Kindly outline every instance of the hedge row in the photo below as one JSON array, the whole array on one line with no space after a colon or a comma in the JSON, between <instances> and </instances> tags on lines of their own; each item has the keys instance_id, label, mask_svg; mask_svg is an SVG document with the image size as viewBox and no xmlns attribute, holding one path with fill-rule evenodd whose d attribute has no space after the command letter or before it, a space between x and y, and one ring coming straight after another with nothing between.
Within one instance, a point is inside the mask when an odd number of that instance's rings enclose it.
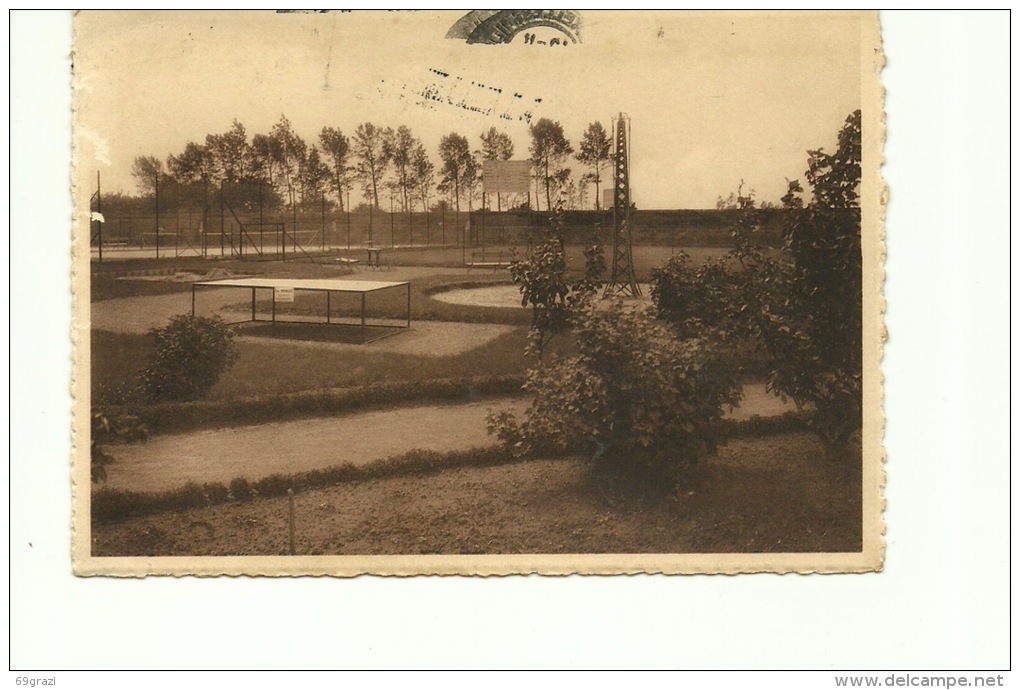
<instances>
[{"instance_id":1,"label":"hedge row","mask_svg":"<svg viewBox=\"0 0 1020 690\"><path fill-rule=\"evenodd\" d=\"M717 432L720 438L726 439L773 435L809 430L808 418L803 414L791 410L780 415L763 417L758 415L754 415L745 420L724 419L717 423Z\"/></svg>"},{"instance_id":2,"label":"hedge row","mask_svg":"<svg viewBox=\"0 0 1020 690\"><path fill-rule=\"evenodd\" d=\"M135 417L152 433L186 431L200 428L231 426L281 421L306 417L327 416L397 403L440 401L470 401L485 395L503 395L520 393L525 376L515 374L468 377L457 379L444 379L397 381L360 386L247 397L225 401L198 401L154 404L143 406L113 406L106 412L112 416L127 415Z\"/></svg>"},{"instance_id":3,"label":"hedge row","mask_svg":"<svg viewBox=\"0 0 1020 690\"><path fill-rule=\"evenodd\" d=\"M494 446L441 453L427 450L414 450L362 466L345 464L287 475L275 474L253 481L240 477L234 478L227 486L221 483L189 483L179 488L161 492L140 492L103 488L92 493L92 520L94 524L105 524L163 512L206 507L234 501L247 501L259 497L275 497L285 495L289 489L297 492L350 482L410 475L425 475L460 467L483 467L521 461L502 447ZM806 430L805 419L792 411L779 416L766 418L755 416L747 420L723 420L718 429L720 437L725 438L771 435Z\"/></svg>"},{"instance_id":4,"label":"hedge row","mask_svg":"<svg viewBox=\"0 0 1020 690\"><path fill-rule=\"evenodd\" d=\"M495 465L513 461L513 457L501 447L493 446L441 453L425 450L415 450L363 466L355 466L350 463L288 475L275 474L253 481L240 477L233 479L228 486L218 482L201 484L189 483L177 489L160 492L140 492L103 488L92 493L92 520L94 524L104 524L164 512L206 507L234 501L244 502L257 497L267 498L285 495L290 489L296 492L349 482L408 475L426 475L453 468L471 466L478 467Z\"/></svg>"}]
</instances>

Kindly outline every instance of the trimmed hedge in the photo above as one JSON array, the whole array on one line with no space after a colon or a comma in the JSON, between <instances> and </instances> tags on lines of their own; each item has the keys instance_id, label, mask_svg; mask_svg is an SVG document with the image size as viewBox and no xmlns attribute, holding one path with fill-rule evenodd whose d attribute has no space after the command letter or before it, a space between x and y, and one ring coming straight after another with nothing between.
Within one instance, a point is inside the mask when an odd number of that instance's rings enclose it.
<instances>
[{"instance_id":1,"label":"trimmed hedge","mask_svg":"<svg viewBox=\"0 0 1020 690\"><path fill-rule=\"evenodd\" d=\"M469 401L484 395L503 395L520 393L524 375L494 375L451 379L437 379L421 381L399 381L361 386L248 397L226 401L195 401L134 406L111 406L109 412L113 415L131 413L153 433L176 432L203 428L265 423L308 417L328 416L396 403L436 401Z\"/></svg>"},{"instance_id":2,"label":"trimmed hedge","mask_svg":"<svg viewBox=\"0 0 1020 690\"><path fill-rule=\"evenodd\" d=\"M251 481L243 477L234 478L229 484L229 488L221 483L189 483L177 489L159 492L138 492L105 488L95 491L92 496L92 523L97 524L115 522L162 512L201 508L225 503L231 500L244 502L257 497L276 497L285 495L290 488L296 492L350 482L406 475L424 475L459 467L482 467L517 461L498 446L443 453L424 450L414 450L359 467L349 463L289 475L275 474Z\"/></svg>"},{"instance_id":3,"label":"trimmed hedge","mask_svg":"<svg viewBox=\"0 0 1020 690\"><path fill-rule=\"evenodd\" d=\"M237 476L227 486L221 483L189 483L177 489L159 492L140 492L103 488L93 491L91 516L93 524L105 524L165 512L208 507L233 501L244 502L260 497L268 498L286 495L289 489L299 492L351 482L411 475L426 475L463 467L483 467L527 461L527 458L518 458L499 445L442 453L417 449L362 466L356 466L349 463L287 475L273 474L253 481ZM720 438L734 438L780 434L807 430L805 419L792 411L776 417L753 417L747 420L722 420L718 431Z\"/></svg>"},{"instance_id":4,"label":"trimmed hedge","mask_svg":"<svg viewBox=\"0 0 1020 690\"><path fill-rule=\"evenodd\" d=\"M795 411L789 411L780 415L764 417L755 414L746 420L724 419L717 422L717 433L720 438L740 438L775 435L794 432L809 431L808 417Z\"/></svg>"}]
</instances>

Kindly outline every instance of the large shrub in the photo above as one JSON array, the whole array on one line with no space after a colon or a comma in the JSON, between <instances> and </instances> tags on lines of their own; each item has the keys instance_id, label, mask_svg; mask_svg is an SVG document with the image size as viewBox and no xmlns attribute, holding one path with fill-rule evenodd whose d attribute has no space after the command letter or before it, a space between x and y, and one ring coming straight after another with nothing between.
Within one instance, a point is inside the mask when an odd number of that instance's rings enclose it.
<instances>
[{"instance_id":1,"label":"large shrub","mask_svg":"<svg viewBox=\"0 0 1020 690\"><path fill-rule=\"evenodd\" d=\"M531 332L532 347L540 356L553 337L567 330L569 309L567 299L571 289L567 277L566 257L560 240L550 234L544 241L536 245L527 258L511 262L510 268L511 278L521 291L521 303L523 307L530 307L532 311Z\"/></svg>"},{"instance_id":2,"label":"large shrub","mask_svg":"<svg viewBox=\"0 0 1020 690\"><path fill-rule=\"evenodd\" d=\"M758 236L761 215L750 195L738 195L740 214L733 228L734 248L729 258L740 270L727 270L721 263L694 268L681 257L655 273L652 294L660 318L672 323L683 337L705 326L717 327L730 336L728 343L755 342L768 359L768 388L813 411L812 428L830 448L841 448L862 425L862 291L861 220L858 198L861 170L861 112L850 114L839 134L837 151L830 155L821 150L810 151L806 176L812 192L807 204L799 196L803 191L798 181L792 181L782 201L784 218L782 251L776 257L763 248Z\"/></svg>"},{"instance_id":3,"label":"large shrub","mask_svg":"<svg viewBox=\"0 0 1020 690\"><path fill-rule=\"evenodd\" d=\"M624 468L664 470L669 473L680 472L714 449L716 424L721 417L723 406L737 403L740 388L734 378L718 365L713 344L705 338L678 339L665 324L657 321L645 309L614 303L584 306L571 320L578 353L530 370L525 388L534 400L519 423L510 412L489 416L489 430L517 455L575 452L584 454L599 463L611 463Z\"/></svg>"},{"instance_id":4,"label":"large shrub","mask_svg":"<svg viewBox=\"0 0 1020 690\"><path fill-rule=\"evenodd\" d=\"M149 330L149 334L155 341L155 347L151 359L142 374L146 391L155 401L178 401L193 400L202 396L209 391L223 373L236 361L237 352L232 329L218 317L200 317L181 315L172 318L166 327Z\"/></svg>"},{"instance_id":5,"label":"large shrub","mask_svg":"<svg viewBox=\"0 0 1020 690\"><path fill-rule=\"evenodd\" d=\"M858 197L861 174L861 114L858 110L849 117L839 134L837 151L830 155L821 150L809 152L809 167L806 176L813 192L810 202L801 209L798 201L784 199L789 211L789 221L784 234L784 248L792 260L789 284L782 304L767 314L762 327L777 365L769 384L778 391L816 407L815 431L831 446L844 446L853 432L862 426L862 282L861 219Z\"/></svg>"},{"instance_id":6,"label":"large shrub","mask_svg":"<svg viewBox=\"0 0 1020 690\"><path fill-rule=\"evenodd\" d=\"M738 328L738 314L733 314L737 288L724 259L711 260L697 265L686 252L681 251L671 257L664 266L652 269L651 295L658 317L673 324L681 337L695 337L707 328L723 330L728 333Z\"/></svg>"},{"instance_id":7,"label":"large shrub","mask_svg":"<svg viewBox=\"0 0 1020 690\"><path fill-rule=\"evenodd\" d=\"M532 309L529 351L535 353L541 358L549 342L557 335L570 329L571 315L590 302L602 285L602 279L606 266L603 248L597 240L584 248L585 267L583 275L573 281L569 279L563 236L564 211L560 200L549 218L550 226L544 240L535 246L526 258L513 260L510 265L511 278L522 294L521 305Z\"/></svg>"}]
</instances>

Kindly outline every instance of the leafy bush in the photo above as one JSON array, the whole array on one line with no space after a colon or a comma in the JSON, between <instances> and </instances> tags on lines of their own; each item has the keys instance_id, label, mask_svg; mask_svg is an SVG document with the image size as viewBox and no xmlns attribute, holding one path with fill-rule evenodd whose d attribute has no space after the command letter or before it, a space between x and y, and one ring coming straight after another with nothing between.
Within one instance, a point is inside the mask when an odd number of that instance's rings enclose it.
<instances>
[{"instance_id":1,"label":"leafy bush","mask_svg":"<svg viewBox=\"0 0 1020 690\"><path fill-rule=\"evenodd\" d=\"M567 296L570 291L566 273L566 259L561 241L551 235L535 247L526 259L513 261L509 267L513 282L519 286L522 296L521 305L532 309L531 331L534 349L541 355L550 340L567 329L568 320Z\"/></svg>"},{"instance_id":2,"label":"leafy bush","mask_svg":"<svg viewBox=\"0 0 1020 690\"><path fill-rule=\"evenodd\" d=\"M165 328L149 330L150 335L155 341L155 348L151 359L142 376L147 393L156 401L176 401L193 400L207 393L223 373L237 360L237 350L233 340L233 330L218 317L200 317L181 315L172 318Z\"/></svg>"},{"instance_id":3,"label":"leafy bush","mask_svg":"<svg viewBox=\"0 0 1020 690\"><path fill-rule=\"evenodd\" d=\"M531 370L525 388L534 398L520 424L510 412L489 416L489 430L517 455L582 452L597 462L625 467L661 470L675 476L715 449L715 423L721 419L723 405L738 402L740 388L734 377L718 364L711 338L678 339L670 329L641 308L625 306L618 301L606 306L587 306L572 319L579 354Z\"/></svg>"},{"instance_id":4,"label":"leafy bush","mask_svg":"<svg viewBox=\"0 0 1020 690\"><path fill-rule=\"evenodd\" d=\"M279 474L271 474L256 481L252 484L259 496L266 497L274 497L286 495L288 491L293 488L293 481L290 476Z\"/></svg>"},{"instance_id":5,"label":"leafy bush","mask_svg":"<svg viewBox=\"0 0 1020 690\"><path fill-rule=\"evenodd\" d=\"M695 264L686 252L682 251L670 257L665 266L652 269L652 280L651 295L658 317L675 325L681 338L695 337L707 327L729 334L737 330L733 306L737 300L736 286L724 259L711 260L702 264Z\"/></svg>"},{"instance_id":6,"label":"leafy bush","mask_svg":"<svg viewBox=\"0 0 1020 690\"><path fill-rule=\"evenodd\" d=\"M162 492L141 492L104 488L94 492L92 496L91 517L94 523L103 523L132 518L159 512L174 511L206 507L223 503L228 500L228 488L219 482L199 484L190 482L178 488Z\"/></svg>"},{"instance_id":7,"label":"leafy bush","mask_svg":"<svg viewBox=\"0 0 1020 690\"><path fill-rule=\"evenodd\" d=\"M249 501L256 497L258 492L254 489L246 478L242 477L236 477L229 482L229 495L234 501L243 502Z\"/></svg>"},{"instance_id":8,"label":"leafy bush","mask_svg":"<svg viewBox=\"0 0 1020 690\"><path fill-rule=\"evenodd\" d=\"M858 110L849 116L840 132L837 152L830 155L821 150L810 151L806 175L813 194L807 205L798 195L803 191L798 181L791 181L783 200L783 246L779 257L772 258L763 250L758 233L762 217L750 194L737 193L739 214L733 229L734 247L729 258L740 264L741 271L729 271L721 264L694 268L681 257L655 273L652 294L660 318L671 322L684 337L706 325L720 328L729 347L748 341L755 342L768 358L767 388L813 410L811 427L829 448L842 448L862 425L862 297L861 220L858 204L861 145L861 114Z\"/></svg>"},{"instance_id":9,"label":"leafy bush","mask_svg":"<svg viewBox=\"0 0 1020 690\"><path fill-rule=\"evenodd\" d=\"M557 235L554 227L545 240L536 246L527 258L511 262L510 271L513 282L519 287L522 295L521 306L532 308L531 339L529 350L537 353L541 357L550 341L557 335L569 330L571 313L582 307L594 297L601 284L601 277L606 267L603 248L597 243L584 248L585 270L581 278L573 282L568 279L567 262L562 239ZM554 215L554 223L561 217Z\"/></svg>"},{"instance_id":10,"label":"leafy bush","mask_svg":"<svg viewBox=\"0 0 1020 690\"><path fill-rule=\"evenodd\" d=\"M784 235L784 248L792 259L791 275L783 302L762 321L762 331L777 364L769 383L776 390L815 407L814 429L829 446L843 447L863 422L862 385L863 364L861 219L858 196L861 174L861 112L851 113L840 132L837 151L830 156L821 150L809 152L809 168L806 175L812 190L812 200L801 210L799 200L783 199L790 209L790 221Z\"/></svg>"}]
</instances>

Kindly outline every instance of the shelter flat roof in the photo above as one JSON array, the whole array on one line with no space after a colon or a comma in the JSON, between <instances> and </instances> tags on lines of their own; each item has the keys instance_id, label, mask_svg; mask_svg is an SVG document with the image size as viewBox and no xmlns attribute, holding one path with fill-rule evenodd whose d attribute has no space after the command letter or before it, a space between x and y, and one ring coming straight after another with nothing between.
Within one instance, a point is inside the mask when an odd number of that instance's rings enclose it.
<instances>
[{"instance_id":1,"label":"shelter flat roof","mask_svg":"<svg viewBox=\"0 0 1020 690\"><path fill-rule=\"evenodd\" d=\"M192 284L196 286L211 287L267 288L292 288L296 290L330 291L339 292L362 293L408 285L407 281L399 282L329 279L256 278L230 279L210 281L200 281Z\"/></svg>"}]
</instances>

